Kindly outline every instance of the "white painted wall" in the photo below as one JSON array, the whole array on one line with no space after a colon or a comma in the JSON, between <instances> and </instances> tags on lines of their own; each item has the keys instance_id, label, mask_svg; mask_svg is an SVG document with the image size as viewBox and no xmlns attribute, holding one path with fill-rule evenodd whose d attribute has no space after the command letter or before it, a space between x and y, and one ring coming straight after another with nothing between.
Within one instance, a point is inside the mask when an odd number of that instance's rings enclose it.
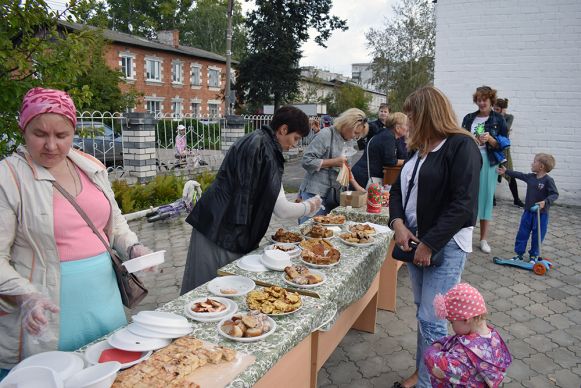
<instances>
[{"instance_id":1,"label":"white painted wall","mask_svg":"<svg viewBox=\"0 0 581 388\"><path fill-rule=\"evenodd\" d=\"M439 0L436 6L437 22L435 73L435 85L449 96L460 122L464 115L477 109L472 102L472 95L477 86L488 85L498 90L498 96L509 99L509 112L515 116L513 127L511 152L516 170L528 172L535 153L546 152L555 155L558 166L549 174L554 178L560 193L559 203L581 206L581 0ZM498 197L511 198L505 181L497 190ZM519 182L519 194L524 201L525 185Z\"/></svg>"}]
</instances>

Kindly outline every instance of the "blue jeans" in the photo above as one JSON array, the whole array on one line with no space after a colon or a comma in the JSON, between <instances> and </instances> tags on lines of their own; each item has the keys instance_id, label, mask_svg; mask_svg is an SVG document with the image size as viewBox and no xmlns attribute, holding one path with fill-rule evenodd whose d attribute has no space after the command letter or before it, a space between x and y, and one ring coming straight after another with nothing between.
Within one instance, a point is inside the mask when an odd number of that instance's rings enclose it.
<instances>
[{"instance_id":1,"label":"blue jeans","mask_svg":"<svg viewBox=\"0 0 581 388\"><path fill-rule=\"evenodd\" d=\"M7 376L10 371L10 369L1 369L0 367L0 382Z\"/></svg>"},{"instance_id":2,"label":"blue jeans","mask_svg":"<svg viewBox=\"0 0 581 388\"><path fill-rule=\"evenodd\" d=\"M330 209L326 202L326 197L321 196L323 207L324 205L325 209L321 208L315 215L325 215L329 213L332 209ZM315 194L307 192L300 191L299 196L303 201L316 196L318 194ZM298 223L301 224L305 222L312 217L304 216L298 219Z\"/></svg>"},{"instance_id":3,"label":"blue jeans","mask_svg":"<svg viewBox=\"0 0 581 388\"><path fill-rule=\"evenodd\" d=\"M531 235L531 247L529 251L530 256L539 256L538 225L536 211L532 212L529 210L525 210L522 215L517 235L515 241L515 253L522 256L525 253L529 237ZM549 219L548 213L541 213L540 216L541 238L541 244L544 239L547 231Z\"/></svg>"},{"instance_id":4,"label":"blue jeans","mask_svg":"<svg viewBox=\"0 0 581 388\"><path fill-rule=\"evenodd\" d=\"M417 327L417 338L416 367L419 372L419 378L416 388L431 388L428 371L423 360L424 351L436 340L448 334L448 325L446 320L442 320L436 317L433 305L433 301L436 294L444 294L451 288L459 282L463 271L467 253L461 250L453 238L437 255L445 255L442 264L437 267L418 267L411 263L407 263L414 297L414 302L417 308L416 318L418 322Z\"/></svg>"}]
</instances>

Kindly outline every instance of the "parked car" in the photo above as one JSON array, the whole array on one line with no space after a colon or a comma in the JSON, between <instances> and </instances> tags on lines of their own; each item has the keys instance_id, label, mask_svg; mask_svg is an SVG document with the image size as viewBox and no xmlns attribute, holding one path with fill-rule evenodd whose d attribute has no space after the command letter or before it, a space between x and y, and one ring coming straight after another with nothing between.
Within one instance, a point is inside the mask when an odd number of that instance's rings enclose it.
<instances>
[{"instance_id":1,"label":"parked car","mask_svg":"<svg viewBox=\"0 0 581 388\"><path fill-rule=\"evenodd\" d=\"M108 125L102 122L90 121L79 121L76 126L77 132L73 140L73 147L92 155L108 167L113 166L121 166L123 163L123 153L122 136L118 134Z\"/></svg>"}]
</instances>

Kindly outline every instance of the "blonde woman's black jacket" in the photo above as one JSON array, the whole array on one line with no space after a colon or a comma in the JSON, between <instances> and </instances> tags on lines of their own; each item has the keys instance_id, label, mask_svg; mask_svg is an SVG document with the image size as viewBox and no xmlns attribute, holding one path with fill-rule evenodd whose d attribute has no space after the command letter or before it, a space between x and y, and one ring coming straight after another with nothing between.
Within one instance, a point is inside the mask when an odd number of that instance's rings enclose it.
<instances>
[{"instance_id":1,"label":"blonde woman's black jacket","mask_svg":"<svg viewBox=\"0 0 581 388\"><path fill-rule=\"evenodd\" d=\"M229 150L212 184L203 194L186 220L190 224L199 232L219 246L231 252L245 254L256 248L267 230L281 186L282 177L284 169L284 159L281 146L276 140L273 130L266 125L237 141Z\"/></svg>"},{"instance_id":2,"label":"blonde woman's black jacket","mask_svg":"<svg viewBox=\"0 0 581 388\"><path fill-rule=\"evenodd\" d=\"M478 147L471 136L457 134L450 136L437 152L430 152L419 170L417 208L418 234L419 239L431 249L433 253L442 249L447 243L461 228L475 226L477 217L479 182L479 178L482 160ZM401 192L401 173L391 189L390 196L390 225L398 218L405 221L403 203L405 196Z\"/></svg>"}]
</instances>

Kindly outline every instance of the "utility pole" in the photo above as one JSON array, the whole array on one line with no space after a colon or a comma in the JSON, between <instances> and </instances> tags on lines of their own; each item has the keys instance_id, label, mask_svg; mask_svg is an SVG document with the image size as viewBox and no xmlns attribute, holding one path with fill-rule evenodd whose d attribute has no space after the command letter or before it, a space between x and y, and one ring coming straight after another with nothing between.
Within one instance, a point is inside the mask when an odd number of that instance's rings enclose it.
<instances>
[{"instance_id":1,"label":"utility pole","mask_svg":"<svg viewBox=\"0 0 581 388\"><path fill-rule=\"evenodd\" d=\"M234 0L228 0L227 28L226 39L226 87L225 91L226 107L226 114L229 115L233 114L232 107L234 103L234 99L231 92L231 58L232 52L231 48L232 44L232 25L233 3Z\"/></svg>"}]
</instances>

